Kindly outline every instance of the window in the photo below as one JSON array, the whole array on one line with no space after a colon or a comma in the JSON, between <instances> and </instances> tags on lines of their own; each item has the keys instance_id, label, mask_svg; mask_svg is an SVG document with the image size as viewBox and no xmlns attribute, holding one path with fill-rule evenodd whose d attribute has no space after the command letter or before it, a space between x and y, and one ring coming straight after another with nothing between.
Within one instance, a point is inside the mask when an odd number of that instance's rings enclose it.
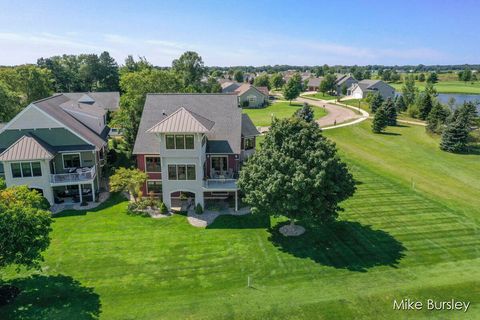
<instances>
[{"instance_id":1,"label":"window","mask_svg":"<svg viewBox=\"0 0 480 320\"><path fill-rule=\"evenodd\" d=\"M255 138L251 137L252 138L245 138L244 141L244 149L246 150L250 150L255 148Z\"/></svg>"},{"instance_id":2,"label":"window","mask_svg":"<svg viewBox=\"0 0 480 320\"><path fill-rule=\"evenodd\" d=\"M153 193L154 194L162 194L162 183L161 181L149 180L147 182L147 194Z\"/></svg>"},{"instance_id":3,"label":"window","mask_svg":"<svg viewBox=\"0 0 480 320\"><path fill-rule=\"evenodd\" d=\"M171 180L196 180L196 172L195 165L185 165L181 164L183 165L168 165L168 179Z\"/></svg>"},{"instance_id":4,"label":"window","mask_svg":"<svg viewBox=\"0 0 480 320\"><path fill-rule=\"evenodd\" d=\"M227 171L228 167L227 161L227 157L225 156L213 156L211 157L211 161L212 169L213 169L218 173L222 173Z\"/></svg>"},{"instance_id":5,"label":"window","mask_svg":"<svg viewBox=\"0 0 480 320\"><path fill-rule=\"evenodd\" d=\"M167 135L166 138L166 148L169 149L194 149L194 135Z\"/></svg>"},{"instance_id":6,"label":"window","mask_svg":"<svg viewBox=\"0 0 480 320\"><path fill-rule=\"evenodd\" d=\"M192 135L186 135L185 138L185 149L194 149L194 136Z\"/></svg>"},{"instance_id":7,"label":"window","mask_svg":"<svg viewBox=\"0 0 480 320\"><path fill-rule=\"evenodd\" d=\"M172 135L167 135L166 138L166 148L169 149L175 149L175 137Z\"/></svg>"},{"instance_id":8,"label":"window","mask_svg":"<svg viewBox=\"0 0 480 320\"><path fill-rule=\"evenodd\" d=\"M63 163L64 169L69 168L77 168L81 166L80 155L80 154L76 153L78 154L62 154L63 159Z\"/></svg>"},{"instance_id":9,"label":"window","mask_svg":"<svg viewBox=\"0 0 480 320\"><path fill-rule=\"evenodd\" d=\"M40 176L42 175L41 166L40 162L24 162L20 163L12 163L11 165L11 169L13 178L32 177Z\"/></svg>"},{"instance_id":10,"label":"window","mask_svg":"<svg viewBox=\"0 0 480 320\"><path fill-rule=\"evenodd\" d=\"M146 168L146 172L161 172L161 162L160 157L154 157L146 156L145 158Z\"/></svg>"},{"instance_id":11,"label":"window","mask_svg":"<svg viewBox=\"0 0 480 320\"><path fill-rule=\"evenodd\" d=\"M20 163L12 163L11 166L12 176L15 178L22 177Z\"/></svg>"},{"instance_id":12,"label":"window","mask_svg":"<svg viewBox=\"0 0 480 320\"><path fill-rule=\"evenodd\" d=\"M248 97L249 105L253 105L256 104L256 96L250 96Z\"/></svg>"}]
</instances>

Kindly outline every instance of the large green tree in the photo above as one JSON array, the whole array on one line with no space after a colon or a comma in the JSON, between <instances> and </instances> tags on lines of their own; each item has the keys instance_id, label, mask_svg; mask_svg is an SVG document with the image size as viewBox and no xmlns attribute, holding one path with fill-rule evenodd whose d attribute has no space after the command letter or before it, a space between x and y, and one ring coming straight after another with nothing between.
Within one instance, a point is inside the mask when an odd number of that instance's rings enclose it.
<instances>
[{"instance_id":1,"label":"large green tree","mask_svg":"<svg viewBox=\"0 0 480 320\"><path fill-rule=\"evenodd\" d=\"M254 86L259 87L268 87L269 90L271 87L269 76L267 74L263 74L259 76L257 76L254 80Z\"/></svg>"},{"instance_id":2,"label":"large green tree","mask_svg":"<svg viewBox=\"0 0 480 320\"><path fill-rule=\"evenodd\" d=\"M287 119L275 120L267 134L260 150L250 157L241 170L238 185L245 195L244 201L250 205L253 213L263 213L275 216L283 215L289 218L292 224L299 219L309 219L323 223L334 221L338 217L339 203L353 195L355 188L354 180L345 163L338 157L335 145L321 134L321 130L316 123L309 123L296 117Z\"/></svg>"},{"instance_id":3,"label":"large green tree","mask_svg":"<svg viewBox=\"0 0 480 320\"><path fill-rule=\"evenodd\" d=\"M372 95L370 99L370 109L372 113L376 113L377 109L379 109L382 105L384 101L383 97L378 93L376 93Z\"/></svg>"},{"instance_id":4,"label":"large green tree","mask_svg":"<svg viewBox=\"0 0 480 320\"><path fill-rule=\"evenodd\" d=\"M116 192L128 192L136 202L139 196L141 187L145 182L148 177L146 173L137 169L129 169L121 167L121 168L116 169L115 173L110 177L110 187L111 191Z\"/></svg>"},{"instance_id":5,"label":"large green tree","mask_svg":"<svg viewBox=\"0 0 480 320\"><path fill-rule=\"evenodd\" d=\"M233 76L233 77L236 82L240 82L240 83L244 82L244 74L242 70L235 70Z\"/></svg>"},{"instance_id":6,"label":"large green tree","mask_svg":"<svg viewBox=\"0 0 480 320\"><path fill-rule=\"evenodd\" d=\"M384 107L382 106L376 110L373 121L372 122L372 131L375 133L380 133L387 127L388 123L388 116L386 111Z\"/></svg>"},{"instance_id":7,"label":"large green tree","mask_svg":"<svg viewBox=\"0 0 480 320\"><path fill-rule=\"evenodd\" d=\"M284 79L283 78L282 74L278 73L274 73L270 78L271 87L278 89L282 87L285 83Z\"/></svg>"},{"instance_id":8,"label":"large green tree","mask_svg":"<svg viewBox=\"0 0 480 320\"><path fill-rule=\"evenodd\" d=\"M465 102L462 106L455 110L452 117L450 118L446 127L443 131L441 137L440 148L445 151L452 152L464 152L468 149L469 136L470 132L478 125L478 115L475 104L471 102Z\"/></svg>"},{"instance_id":9,"label":"large green tree","mask_svg":"<svg viewBox=\"0 0 480 320\"><path fill-rule=\"evenodd\" d=\"M331 74L326 74L320 83L319 87L319 91L323 94L334 91L335 87L336 79L335 75Z\"/></svg>"},{"instance_id":10,"label":"large green tree","mask_svg":"<svg viewBox=\"0 0 480 320\"><path fill-rule=\"evenodd\" d=\"M402 91L403 97L407 107L414 103L418 90L415 84L414 76L412 75L408 75L410 76L405 77L404 86L403 84Z\"/></svg>"},{"instance_id":11,"label":"large green tree","mask_svg":"<svg viewBox=\"0 0 480 320\"><path fill-rule=\"evenodd\" d=\"M290 102L295 99L300 95L302 87L302 80L300 74L296 73L288 80L288 81L286 85L284 86L283 93L284 98Z\"/></svg>"},{"instance_id":12,"label":"large green tree","mask_svg":"<svg viewBox=\"0 0 480 320\"><path fill-rule=\"evenodd\" d=\"M39 268L40 264L43 259L41 253L48 248L50 241L49 235L52 221L51 212L47 210L49 206L48 202L36 191L29 190L27 186L15 186L0 190L0 269L10 265L22 266L28 268Z\"/></svg>"},{"instance_id":13,"label":"large green tree","mask_svg":"<svg viewBox=\"0 0 480 320\"><path fill-rule=\"evenodd\" d=\"M398 95L395 100L395 106L398 112L402 112L407 110L407 106L403 97L403 95Z\"/></svg>"},{"instance_id":14,"label":"large green tree","mask_svg":"<svg viewBox=\"0 0 480 320\"><path fill-rule=\"evenodd\" d=\"M383 109L384 107L387 117L387 124L390 126L396 126L397 124L397 110L393 101L389 96L383 104Z\"/></svg>"},{"instance_id":15,"label":"large green tree","mask_svg":"<svg viewBox=\"0 0 480 320\"><path fill-rule=\"evenodd\" d=\"M187 92L196 92L200 91L201 82L202 78L206 73L203 60L196 52L191 51L187 51L181 55L178 59L173 60L172 64L172 68L175 73L179 75L183 82L183 86L185 87Z\"/></svg>"},{"instance_id":16,"label":"large green tree","mask_svg":"<svg viewBox=\"0 0 480 320\"><path fill-rule=\"evenodd\" d=\"M419 118L422 120L426 120L429 114L432 109L435 102L434 97L430 94L427 92L423 92L419 95L418 99L417 104L419 111Z\"/></svg>"},{"instance_id":17,"label":"large green tree","mask_svg":"<svg viewBox=\"0 0 480 320\"><path fill-rule=\"evenodd\" d=\"M440 134L443 130L451 113L449 109L440 103L436 102L430 112L427 118L427 123L426 130L432 133Z\"/></svg>"},{"instance_id":18,"label":"large green tree","mask_svg":"<svg viewBox=\"0 0 480 320\"><path fill-rule=\"evenodd\" d=\"M11 90L5 82L0 80L0 122L7 122L11 120L20 110L22 105L21 102L21 98L19 94Z\"/></svg>"}]
</instances>

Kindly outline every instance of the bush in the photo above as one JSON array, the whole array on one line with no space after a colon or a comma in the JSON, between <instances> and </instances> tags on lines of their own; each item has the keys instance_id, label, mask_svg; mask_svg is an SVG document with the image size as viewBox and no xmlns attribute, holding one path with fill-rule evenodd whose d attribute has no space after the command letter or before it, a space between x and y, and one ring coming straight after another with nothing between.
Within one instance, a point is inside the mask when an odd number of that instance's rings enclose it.
<instances>
[{"instance_id":1,"label":"bush","mask_svg":"<svg viewBox=\"0 0 480 320\"><path fill-rule=\"evenodd\" d=\"M141 198L143 199L139 199L136 203L138 211L139 210L143 210L148 209L146 208L150 206L150 202L149 199L147 199Z\"/></svg>"},{"instance_id":2,"label":"bush","mask_svg":"<svg viewBox=\"0 0 480 320\"><path fill-rule=\"evenodd\" d=\"M160 201L158 203L158 208L160 213L162 214L166 214L168 213L168 209L164 202Z\"/></svg>"},{"instance_id":3,"label":"bush","mask_svg":"<svg viewBox=\"0 0 480 320\"><path fill-rule=\"evenodd\" d=\"M411 117L414 118L418 118L419 116L419 110L417 106L415 105L410 105L407 110L407 114Z\"/></svg>"},{"instance_id":4,"label":"bush","mask_svg":"<svg viewBox=\"0 0 480 320\"><path fill-rule=\"evenodd\" d=\"M195 206L195 210L196 214L200 215L203 214L203 209L200 203L199 203Z\"/></svg>"},{"instance_id":5,"label":"bush","mask_svg":"<svg viewBox=\"0 0 480 320\"><path fill-rule=\"evenodd\" d=\"M114 138L112 140L112 147L113 149L117 149L118 145L118 140Z\"/></svg>"},{"instance_id":6,"label":"bush","mask_svg":"<svg viewBox=\"0 0 480 320\"><path fill-rule=\"evenodd\" d=\"M247 108L249 105L249 101L247 100L243 101L242 101L241 105L243 108Z\"/></svg>"}]
</instances>

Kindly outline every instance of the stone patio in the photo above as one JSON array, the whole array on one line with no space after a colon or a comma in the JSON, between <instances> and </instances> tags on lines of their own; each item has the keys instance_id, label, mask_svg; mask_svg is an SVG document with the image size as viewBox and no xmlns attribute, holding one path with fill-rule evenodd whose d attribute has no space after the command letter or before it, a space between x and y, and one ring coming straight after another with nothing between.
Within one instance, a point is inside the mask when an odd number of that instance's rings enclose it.
<instances>
[{"instance_id":1,"label":"stone patio","mask_svg":"<svg viewBox=\"0 0 480 320\"><path fill-rule=\"evenodd\" d=\"M58 213L65 210L89 210L94 208L98 206L102 203L109 198L110 194L109 192L103 192L101 193L100 193L98 198L98 202L90 202L85 206L81 206L81 204L79 203L67 203L55 204L51 206L50 211L54 214Z\"/></svg>"}]
</instances>

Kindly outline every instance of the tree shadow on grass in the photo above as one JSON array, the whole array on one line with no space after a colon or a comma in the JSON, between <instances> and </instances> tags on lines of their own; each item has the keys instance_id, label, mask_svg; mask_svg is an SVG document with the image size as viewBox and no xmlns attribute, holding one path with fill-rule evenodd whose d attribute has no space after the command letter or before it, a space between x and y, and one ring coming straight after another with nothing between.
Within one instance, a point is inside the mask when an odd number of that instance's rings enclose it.
<instances>
[{"instance_id":1,"label":"tree shadow on grass","mask_svg":"<svg viewBox=\"0 0 480 320\"><path fill-rule=\"evenodd\" d=\"M85 215L89 212L96 212L101 211L109 207L113 206L122 202L126 201L125 197L120 193L112 193L109 198L95 208L84 210L80 210L68 209L57 213L53 215L53 218L60 218L74 216L81 216Z\"/></svg>"},{"instance_id":2,"label":"tree shadow on grass","mask_svg":"<svg viewBox=\"0 0 480 320\"><path fill-rule=\"evenodd\" d=\"M239 216L227 215L221 215L216 218L211 224L206 227L208 229L256 229L261 228L265 229L270 228L270 218L268 215L260 214L247 214Z\"/></svg>"},{"instance_id":3,"label":"tree shadow on grass","mask_svg":"<svg viewBox=\"0 0 480 320\"><path fill-rule=\"evenodd\" d=\"M100 296L94 292L93 288L84 287L76 280L71 277L62 275L52 276L35 275L30 277L12 280L9 284L22 290L13 301L6 305L0 306L0 319L89 319L98 319L101 312Z\"/></svg>"},{"instance_id":4,"label":"tree shadow on grass","mask_svg":"<svg viewBox=\"0 0 480 320\"><path fill-rule=\"evenodd\" d=\"M401 136L401 135L400 133L390 132L382 132L378 134L384 135L395 136Z\"/></svg>"},{"instance_id":5,"label":"tree shadow on grass","mask_svg":"<svg viewBox=\"0 0 480 320\"><path fill-rule=\"evenodd\" d=\"M328 225L314 225L303 222L298 223L306 228L306 232L302 235L297 237L285 237L279 232L279 228L288 222L280 223L269 230L271 234L269 240L277 247L284 252L288 253L300 258L308 258L320 264L353 271L365 272L370 268L377 266L387 265L393 267L397 265L404 255L405 248L401 243L386 232L381 230L374 230L369 226L364 226L357 222L343 221L339 221Z\"/></svg>"}]
</instances>

